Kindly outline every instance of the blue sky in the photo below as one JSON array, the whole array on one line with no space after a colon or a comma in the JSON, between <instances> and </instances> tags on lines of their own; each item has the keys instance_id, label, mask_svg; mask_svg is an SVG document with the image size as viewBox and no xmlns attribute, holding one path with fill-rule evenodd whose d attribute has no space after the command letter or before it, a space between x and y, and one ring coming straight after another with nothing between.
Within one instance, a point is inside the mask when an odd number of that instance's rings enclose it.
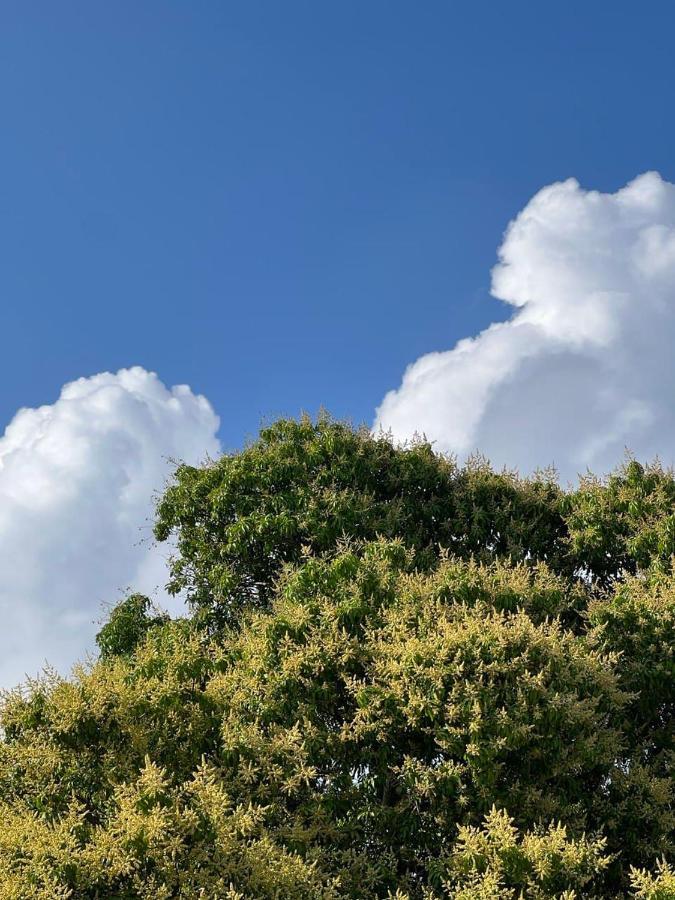
<instances>
[{"instance_id":1,"label":"blue sky","mask_svg":"<svg viewBox=\"0 0 675 900\"><path fill-rule=\"evenodd\" d=\"M73 378L135 364L157 371L166 384L186 382L209 398L221 417L222 442L233 447L256 430L261 417L326 406L335 413L370 422L385 392L397 386L406 365L427 351L445 349L509 312L489 296L489 273L506 224L541 186L574 174L584 186L613 191L647 168L675 176L675 120L672 115L675 9L671 4L602 3L304 2L7 2L0 9L0 211L2 350L0 357L0 421L7 423L19 406L54 402L62 384Z\"/></svg>"},{"instance_id":2,"label":"blue sky","mask_svg":"<svg viewBox=\"0 0 675 900\"><path fill-rule=\"evenodd\" d=\"M553 463L565 485L588 467L601 474L615 467L627 446L640 458L675 462L675 122L673 108L675 7L671 3L399 2L392 0L196 2L38 2L6 0L0 4L0 569L0 687L13 685L48 661L64 672L92 643L104 609L131 589L144 591L175 613L184 607L165 593L167 548L151 543L153 504L178 458L194 463L242 445L265 418L326 407L336 415L390 429L398 440L422 430L440 449L463 457L478 448L494 462L527 471Z\"/></svg>"}]
</instances>

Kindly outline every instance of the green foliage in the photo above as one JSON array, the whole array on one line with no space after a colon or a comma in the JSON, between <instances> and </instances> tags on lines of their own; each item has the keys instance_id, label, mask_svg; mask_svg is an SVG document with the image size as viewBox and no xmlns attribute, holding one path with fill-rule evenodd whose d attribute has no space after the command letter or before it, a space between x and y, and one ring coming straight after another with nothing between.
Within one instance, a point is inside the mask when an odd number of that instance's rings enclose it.
<instances>
[{"instance_id":1,"label":"green foliage","mask_svg":"<svg viewBox=\"0 0 675 900\"><path fill-rule=\"evenodd\" d=\"M602 583L607 584L622 574L654 569L664 572L672 572L672 559L675 552L675 480L671 471L663 469L659 463L644 467L634 460L630 460L604 481L591 475L583 479L578 490L569 495L564 505L573 556Z\"/></svg>"},{"instance_id":2,"label":"green foliage","mask_svg":"<svg viewBox=\"0 0 675 900\"><path fill-rule=\"evenodd\" d=\"M673 738L675 591L666 535L675 507L672 474L631 462L605 481L585 479L577 491L563 492L547 474L530 480L492 470L480 459L461 469L422 443L403 449L337 422L277 422L250 448L199 469L182 467L159 506L157 534L178 541L171 585L188 591L195 615L175 622L151 612L148 598L133 594L116 607L99 634L100 659L66 680L51 674L7 693L0 707L0 898L149 900L153 898L391 900L543 900L602 897L672 898L674 875L665 861L673 855Z\"/></svg>"},{"instance_id":3,"label":"green foliage","mask_svg":"<svg viewBox=\"0 0 675 900\"><path fill-rule=\"evenodd\" d=\"M605 806L599 817L609 825L623 822L622 832L615 848L630 858L647 860L672 851L672 837L675 821L672 804L675 763L674 721L675 707L675 584L672 576L658 572L648 577L632 576L617 585L611 593L592 602L589 611L589 641L599 648L611 648L617 655L614 667L622 689L631 697L621 713L621 730L624 736L623 762L619 766L602 802Z\"/></svg>"},{"instance_id":4,"label":"green foliage","mask_svg":"<svg viewBox=\"0 0 675 900\"><path fill-rule=\"evenodd\" d=\"M167 620L163 615L149 616L150 600L146 596L139 594L132 594L116 606L112 611L107 621L96 636L96 642L99 648L102 658L129 653L134 650L149 629Z\"/></svg>"},{"instance_id":5,"label":"green foliage","mask_svg":"<svg viewBox=\"0 0 675 900\"><path fill-rule=\"evenodd\" d=\"M460 471L453 461L435 454L429 444L421 441L397 450L390 440L324 417L315 422L282 420L262 430L259 439L241 453L226 456L202 469L182 465L159 504L155 534L160 541L175 534L179 551L173 562L169 588L175 592L187 589L189 598L205 620L213 623L238 622L242 605L267 606L276 579L285 564L300 561L304 552L331 553L342 538L360 541L401 537L417 552L417 564L423 568L433 563L441 546L465 557L503 555L517 559L559 557L564 526L558 508L560 491L550 479L521 480L507 473L497 475L479 461Z\"/></svg>"},{"instance_id":6,"label":"green foliage","mask_svg":"<svg viewBox=\"0 0 675 900\"><path fill-rule=\"evenodd\" d=\"M593 635L599 645L604 644L621 654L618 669L624 689L634 695L626 711L627 719L625 727L634 731L633 740L644 742L646 752L655 753L667 746L672 735L671 729L675 714L675 695L673 691L675 676L675 583L672 577L657 574L647 579L632 577L618 585L611 595L593 602L589 611L590 621L594 627Z\"/></svg>"}]
</instances>

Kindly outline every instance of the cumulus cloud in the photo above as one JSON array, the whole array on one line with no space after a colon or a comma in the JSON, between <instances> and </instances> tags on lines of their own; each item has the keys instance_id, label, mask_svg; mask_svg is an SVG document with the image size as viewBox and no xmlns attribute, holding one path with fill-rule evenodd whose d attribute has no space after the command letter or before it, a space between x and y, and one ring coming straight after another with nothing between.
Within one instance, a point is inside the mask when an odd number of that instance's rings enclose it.
<instances>
[{"instance_id":1,"label":"cumulus cloud","mask_svg":"<svg viewBox=\"0 0 675 900\"><path fill-rule=\"evenodd\" d=\"M475 337L461 340L449 351L426 354L407 368L399 388L388 393L376 413L375 428L389 429L401 440L422 432L441 449L463 457L478 449L495 463L528 471L554 463L564 481L589 468L603 474L621 461L627 448L641 458L659 457L672 464L675 445L675 186L649 171L613 194L583 190L574 178L548 186L535 195L507 229L492 276L492 294L515 308L509 321L494 324Z\"/></svg>"},{"instance_id":2,"label":"cumulus cloud","mask_svg":"<svg viewBox=\"0 0 675 900\"><path fill-rule=\"evenodd\" d=\"M155 374L137 367L80 379L64 386L55 404L18 412L0 439L0 609L3 615L0 636L0 687L7 687L37 673L46 661L65 673L91 643L105 603L116 602L129 586L164 600L166 549L153 544L151 530L153 494L164 486L173 458L195 463L218 451L218 420L208 401L183 385L168 389Z\"/></svg>"}]
</instances>

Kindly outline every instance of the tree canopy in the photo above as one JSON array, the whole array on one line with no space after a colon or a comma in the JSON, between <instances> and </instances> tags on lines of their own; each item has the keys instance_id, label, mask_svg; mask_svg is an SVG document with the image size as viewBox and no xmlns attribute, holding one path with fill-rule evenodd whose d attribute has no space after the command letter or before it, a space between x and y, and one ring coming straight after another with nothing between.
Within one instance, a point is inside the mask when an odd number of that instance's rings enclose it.
<instances>
[{"instance_id":1,"label":"tree canopy","mask_svg":"<svg viewBox=\"0 0 675 900\"><path fill-rule=\"evenodd\" d=\"M387 437L324 418L274 422L246 449L198 467L180 466L157 507L156 536L174 541L169 590L186 593L191 615L170 621L139 594L123 599L99 633L100 657L63 678L52 673L6 693L0 711L0 899L152 898L478 900L629 897L651 900L675 899L673 777L675 477L666 469L629 460L604 480L587 475L575 487L561 488L551 471L525 479L475 458L462 467L423 441L399 448Z\"/></svg>"}]
</instances>

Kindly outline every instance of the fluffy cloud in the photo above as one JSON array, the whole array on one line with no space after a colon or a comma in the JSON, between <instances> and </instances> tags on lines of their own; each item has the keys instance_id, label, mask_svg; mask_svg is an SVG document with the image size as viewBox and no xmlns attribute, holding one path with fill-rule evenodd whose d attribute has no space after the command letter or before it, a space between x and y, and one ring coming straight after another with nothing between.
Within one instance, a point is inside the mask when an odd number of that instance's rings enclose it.
<instances>
[{"instance_id":1,"label":"fluffy cloud","mask_svg":"<svg viewBox=\"0 0 675 900\"><path fill-rule=\"evenodd\" d=\"M663 462L672 463L675 444L675 187L653 172L642 175L614 194L583 190L574 178L543 188L508 227L492 275L492 294L515 308L511 318L457 344L451 350L425 355L409 366L398 389L387 394L377 411L375 427L389 429L401 440L423 432L437 447L463 457L477 449L495 463L527 470L554 463L563 479L572 479L588 467L597 472L608 471L621 461L627 448L643 459L660 455Z\"/></svg>"},{"instance_id":2,"label":"fluffy cloud","mask_svg":"<svg viewBox=\"0 0 675 900\"><path fill-rule=\"evenodd\" d=\"M19 410L0 441L0 607L3 627L0 636L0 686L9 686L39 671L46 661L65 672L90 644L105 602L115 602L129 585L163 598L166 550L153 545L151 530L153 494L164 486L173 459L197 462L218 451L217 418L207 400L183 385L167 389L155 374L136 367L113 374L105 373L66 384L54 405Z\"/></svg>"}]
</instances>

